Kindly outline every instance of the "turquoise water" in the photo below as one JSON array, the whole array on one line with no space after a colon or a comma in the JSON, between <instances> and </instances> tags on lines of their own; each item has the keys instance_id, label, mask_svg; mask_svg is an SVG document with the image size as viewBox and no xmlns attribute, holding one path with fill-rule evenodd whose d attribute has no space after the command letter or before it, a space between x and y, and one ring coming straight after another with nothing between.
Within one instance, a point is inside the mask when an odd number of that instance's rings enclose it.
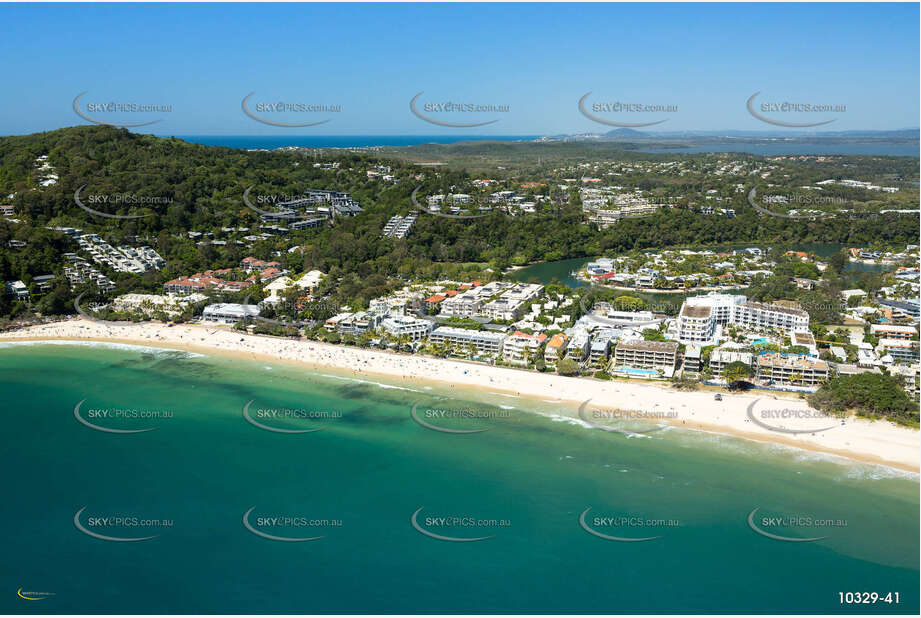
<instances>
[{"instance_id":1,"label":"turquoise water","mask_svg":"<svg viewBox=\"0 0 921 618\"><path fill-rule=\"evenodd\" d=\"M286 364L212 358L145 348L56 345L0 346L0 397L4 418L0 453L7 489L1 508L4 559L0 565L0 610L4 613L422 613L685 613L918 613L918 477L877 466L856 464L716 435L668 429L635 439L562 419L555 405L495 394L382 382L352 374L314 373ZM901 605L840 606L839 591L900 592ZM835 526L775 526L760 517L798 515L847 523ZM746 519L755 507L764 530L794 538L826 536L815 542L781 542L753 532ZM250 524L263 533L292 538L324 537L306 542L269 541L243 526L243 514L252 509ZM422 419L447 429L489 429L475 434L450 434L428 429L411 418L413 403ZM622 543L598 537L581 528L578 518L588 507L587 526L607 535L654 540ZM421 507L416 523L426 532L457 538L492 537L475 543L438 540L412 527L411 516ZM321 429L312 433L284 434L256 427L242 416L248 401L250 418L275 429ZM158 519L162 525L116 525L102 517ZM76 404L81 418L106 429L155 430L119 435L90 428L75 418ZM263 517L306 518L312 526L278 526ZM312 419L259 416L265 410L309 412ZM80 531L73 521L92 533L121 538L157 537L139 542L104 541ZM142 413L145 418L102 418L99 409ZM477 418L429 417L431 411L466 411ZM594 517L638 517L614 527ZM18 598L19 591L50 594L38 602ZM474 518L440 527L437 517Z\"/></svg>"}]
</instances>

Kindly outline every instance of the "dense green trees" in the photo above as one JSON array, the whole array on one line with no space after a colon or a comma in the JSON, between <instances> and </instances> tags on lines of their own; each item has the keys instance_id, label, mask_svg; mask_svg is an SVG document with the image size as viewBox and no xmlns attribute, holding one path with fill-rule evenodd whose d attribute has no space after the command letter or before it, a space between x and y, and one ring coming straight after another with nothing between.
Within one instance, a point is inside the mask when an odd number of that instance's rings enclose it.
<instances>
[{"instance_id":1,"label":"dense green trees","mask_svg":"<svg viewBox=\"0 0 921 618\"><path fill-rule=\"evenodd\" d=\"M816 393L809 396L809 404L822 411L838 413L853 410L862 415L876 417L884 417L897 422L918 427L919 407L917 403L910 400L895 378L888 375L872 373L861 374L835 377L824 384Z\"/></svg>"}]
</instances>

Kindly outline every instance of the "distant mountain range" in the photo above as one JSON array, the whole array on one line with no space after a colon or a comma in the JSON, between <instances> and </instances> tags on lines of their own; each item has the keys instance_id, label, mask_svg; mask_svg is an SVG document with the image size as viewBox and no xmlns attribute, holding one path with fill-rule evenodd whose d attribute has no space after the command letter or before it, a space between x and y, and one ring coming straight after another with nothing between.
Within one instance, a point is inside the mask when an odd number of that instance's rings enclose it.
<instances>
[{"instance_id":1,"label":"distant mountain range","mask_svg":"<svg viewBox=\"0 0 921 618\"><path fill-rule=\"evenodd\" d=\"M545 136L536 140L545 142L564 141L618 142L648 145L667 143L671 145L753 143L757 142L764 143L781 141L797 143L852 143L863 142L886 143L919 143L920 128L912 128L885 130L811 131L807 130L778 131L774 130L725 130L643 131L627 128L618 128L607 132L566 134Z\"/></svg>"},{"instance_id":2,"label":"distant mountain range","mask_svg":"<svg viewBox=\"0 0 921 618\"><path fill-rule=\"evenodd\" d=\"M778 131L726 130L704 131L653 131L645 132L627 128L619 128L598 135L610 138L637 139L699 138L754 138L758 139L785 138L855 138L864 137L878 139L882 138L919 139L920 128L910 128L891 130L859 130L837 131Z\"/></svg>"}]
</instances>

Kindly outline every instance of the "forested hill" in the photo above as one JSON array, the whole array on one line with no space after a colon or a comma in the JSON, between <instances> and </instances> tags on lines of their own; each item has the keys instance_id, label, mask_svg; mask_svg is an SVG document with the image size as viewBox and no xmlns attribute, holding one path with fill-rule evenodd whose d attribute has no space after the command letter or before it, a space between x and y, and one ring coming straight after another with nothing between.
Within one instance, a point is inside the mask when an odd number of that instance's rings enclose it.
<instances>
[{"instance_id":1,"label":"forested hill","mask_svg":"<svg viewBox=\"0 0 921 618\"><path fill-rule=\"evenodd\" d=\"M314 268L351 278L355 286L380 287L390 276L456 274L463 263L490 263L495 269L542 260L599 255L607 251L731 242L786 243L806 241L843 242L858 246L880 243L905 244L917 242L918 216L890 214L858 219L836 217L812 222L764 216L746 205L742 194L735 200L736 218L708 216L681 209L665 209L648 218L626 219L600 232L584 221L576 190L563 195L551 211L512 218L497 211L484 218L460 221L422 214L408 239L381 238L381 229L390 216L411 211L410 193L420 184L424 195L468 184L470 177L465 171L422 167L373 154L344 151L247 151L190 144L177 139L158 138L104 126L82 126L25 136L0 138L0 203L14 204L18 225L0 218L0 258L9 239L42 239L44 226L68 226L99 233L113 243L141 239L167 258L167 268L143 275L151 289L175 275L235 265L244 252L266 260L280 252L293 269ZM242 194L250 185L257 194L297 195L308 187L349 192L365 209L357 218L337 219L336 224L258 243L251 248L198 245L187 238L188 231L205 232L243 225L257 231L261 222L257 214L243 205ZM85 194L123 194L164 199L166 203L150 206L127 203L94 207L117 215L150 215L139 219L97 218L76 206L73 194L82 187ZM56 241L46 253L41 242L32 243L33 256L5 257L0 261L0 276L16 279L54 270L47 262L61 250ZM36 158L46 155L58 178L54 184L42 186L36 170ZM377 164L389 165L399 184L384 183L365 176ZM541 181L541 177L511 170L505 172L508 181ZM316 162L340 162L337 170L314 167ZM286 250L297 244L306 250L290 254ZM41 264L22 265L45 254Z\"/></svg>"}]
</instances>

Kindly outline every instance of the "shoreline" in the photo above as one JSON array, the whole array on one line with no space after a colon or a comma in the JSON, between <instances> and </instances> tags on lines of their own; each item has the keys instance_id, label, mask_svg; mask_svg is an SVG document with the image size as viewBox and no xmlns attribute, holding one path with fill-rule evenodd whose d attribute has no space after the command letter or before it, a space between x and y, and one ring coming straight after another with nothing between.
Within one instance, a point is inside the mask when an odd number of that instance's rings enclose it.
<instances>
[{"instance_id":1,"label":"shoreline","mask_svg":"<svg viewBox=\"0 0 921 618\"><path fill-rule=\"evenodd\" d=\"M722 402L716 402L710 390L686 391L629 380L605 381L494 366L482 363L395 353L381 350L346 347L314 341L276 338L242 333L228 328L181 324L173 326L148 322L109 326L80 318L0 333L0 342L87 342L112 343L174 349L214 356L290 364L295 367L331 370L348 374L434 386L447 392L455 388L472 390L479 395L505 395L560 405L560 414L582 423L576 409L585 402L624 412L675 413L675 418L654 418L657 423L769 444L776 444L916 473L920 472L921 432L882 421L848 418L846 424L824 432L791 434L768 430L750 421L746 410L769 397L746 394L724 394ZM794 397L777 397L776 402L797 410L810 410L804 401Z\"/></svg>"}]
</instances>

